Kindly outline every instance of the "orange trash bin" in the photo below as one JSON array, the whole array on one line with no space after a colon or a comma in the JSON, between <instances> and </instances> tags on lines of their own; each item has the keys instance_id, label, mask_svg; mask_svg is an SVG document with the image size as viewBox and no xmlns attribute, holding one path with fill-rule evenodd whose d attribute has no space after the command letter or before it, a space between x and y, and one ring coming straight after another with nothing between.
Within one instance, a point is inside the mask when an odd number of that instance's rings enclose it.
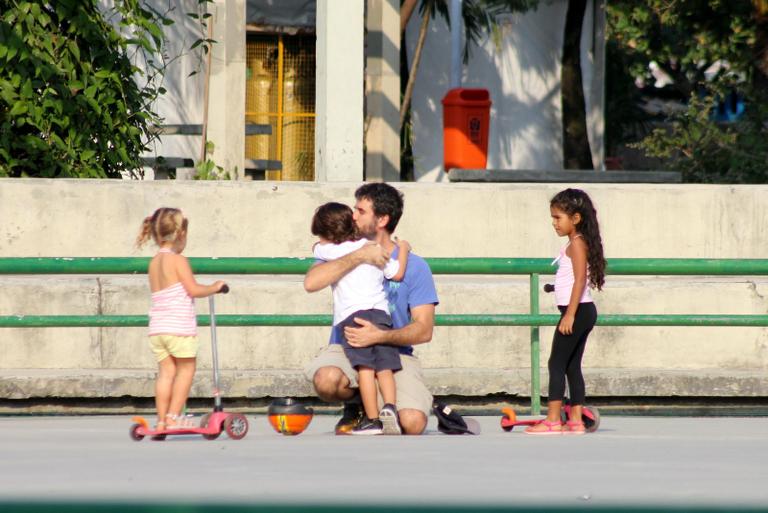
<instances>
[{"instance_id":1,"label":"orange trash bin","mask_svg":"<svg viewBox=\"0 0 768 513\"><path fill-rule=\"evenodd\" d=\"M485 169L487 162L489 123L491 101L489 91L485 89L454 88L448 91L442 100L443 110L443 124L444 168L447 172L450 168L472 169Z\"/></svg>"}]
</instances>

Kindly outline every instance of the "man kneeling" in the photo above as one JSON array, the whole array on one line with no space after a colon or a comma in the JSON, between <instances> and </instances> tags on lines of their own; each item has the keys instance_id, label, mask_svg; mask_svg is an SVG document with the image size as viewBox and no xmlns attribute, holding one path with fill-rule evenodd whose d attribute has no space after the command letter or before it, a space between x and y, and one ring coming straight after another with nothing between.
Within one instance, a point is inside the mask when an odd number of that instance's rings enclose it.
<instances>
[{"instance_id":1,"label":"man kneeling","mask_svg":"<svg viewBox=\"0 0 768 513\"><path fill-rule=\"evenodd\" d=\"M437 296L431 271L423 258L409 253L405 275L400 282L386 280L385 285L393 329L384 331L371 322L360 318L354 320L359 327L336 328L332 331L329 344L305 369L306 377L311 380L319 397L328 402L344 401L344 414L336 426L336 434L347 434L364 418L358 391L358 376L340 346L343 337L351 347L367 347L378 344L398 346L403 369L395 373L396 393L396 407L400 425L405 434L420 434L425 430L429 413L432 407L432 396L424 382L420 362L413 354L413 345L430 342L432 336ZM369 183L358 188L355 195L354 219L360 235L374 242L335 260L317 263L308 271L304 281L307 292L316 292L333 284L359 265L365 263L383 267L390 258L397 258L399 249L392 236L403 212L403 195L387 183Z\"/></svg>"}]
</instances>

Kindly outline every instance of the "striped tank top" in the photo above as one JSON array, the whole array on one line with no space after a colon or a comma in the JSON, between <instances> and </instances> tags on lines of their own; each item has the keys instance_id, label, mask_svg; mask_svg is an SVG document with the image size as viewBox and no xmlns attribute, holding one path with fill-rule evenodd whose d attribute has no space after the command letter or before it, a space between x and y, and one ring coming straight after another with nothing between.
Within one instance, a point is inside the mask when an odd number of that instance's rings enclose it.
<instances>
[{"instance_id":1,"label":"striped tank top","mask_svg":"<svg viewBox=\"0 0 768 513\"><path fill-rule=\"evenodd\" d=\"M180 281L166 288L151 294L151 307L149 313L149 336L163 334L185 336L197 336L197 326L194 299L188 295ZM169 252L161 250L160 252Z\"/></svg>"},{"instance_id":2,"label":"striped tank top","mask_svg":"<svg viewBox=\"0 0 768 513\"><path fill-rule=\"evenodd\" d=\"M572 259L567 255L566 250L570 244L570 240L560 251L559 256L553 260L552 265L558 265L555 277L555 297L557 306L567 306L570 302L571 295L575 280L573 269ZM588 303L593 302L589 287L588 282L583 291L579 303ZM587 267L587 283L589 275L589 267Z\"/></svg>"}]
</instances>

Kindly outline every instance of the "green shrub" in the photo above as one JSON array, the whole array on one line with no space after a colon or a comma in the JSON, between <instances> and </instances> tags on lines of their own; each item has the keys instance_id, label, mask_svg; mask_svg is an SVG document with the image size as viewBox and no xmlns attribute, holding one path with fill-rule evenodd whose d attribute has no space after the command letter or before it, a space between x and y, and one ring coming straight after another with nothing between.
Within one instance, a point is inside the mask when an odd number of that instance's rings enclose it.
<instances>
[{"instance_id":1,"label":"green shrub","mask_svg":"<svg viewBox=\"0 0 768 513\"><path fill-rule=\"evenodd\" d=\"M747 95L749 107L738 121L727 123L718 123L712 119L711 112L715 105L714 97L702 98L692 95L686 110L674 116L668 129L657 128L641 142L633 145L643 149L648 155L665 159L670 169L682 172L684 181L706 183L768 183L768 127L765 122L768 117L768 104L757 94Z\"/></svg>"},{"instance_id":2,"label":"green shrub","mask_svg":"<svg viewBox=\"0 0 768 513\"><path fill-rule=\"evenodd\" d=\"M163 35L161 25L173 23L160 13L145 9L138 0L116 0L113 9L101 12L95 0L67 0L41 1L0 0L0 176L69 177L120 178L125 172L134 176L140 166L140 155L153 138L149 128L160 120L152 110L153 103L164 91L159 83L162 76L161 47ZM120 22L114 24L108 21L111 17ZM136 63L143 63L144 73Z\"/></svg>"}]
</instances>

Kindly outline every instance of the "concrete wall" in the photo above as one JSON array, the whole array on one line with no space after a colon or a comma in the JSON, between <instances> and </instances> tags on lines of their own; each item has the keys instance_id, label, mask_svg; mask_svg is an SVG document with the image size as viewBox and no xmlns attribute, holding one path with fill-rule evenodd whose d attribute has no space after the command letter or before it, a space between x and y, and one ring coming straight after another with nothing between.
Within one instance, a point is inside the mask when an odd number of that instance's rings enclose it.
<instances>
[{"instance_id":1,"label":"concrete wall","mask_svg":"<svg viewBox=\"0 0 768 513\"><path fill-rule=\"evenodd\" d=\"M198 22L185 13L197 12L199 3L195 0L169 0L165 3L170 11L166 15L173 20L174 24L163 27L165 38L165 58L164 62L167 66L164 73L163 86L167 91L165 95L160 96L153 107L166 124L202 124L204 119L205 60L201 45L194 50L189 50L193 43L203 35ZM144 156L149 157L180 157L200 160L202 146L202 136L172 135L156 139ZM223 161L222 140L215 140L218 150L213 157L220 165ZM154 178L154 171L150 168L145 168L145 176L149 179ZM192 175L193 169L179 171L179 177ZM212 117L217 116L218 112L214 109L209 112ZM103 4L108 4L110 0L99 0ZM209 134L210 141L217 134ZM136 62L138 66L145 68L141 62ZM221 39L217 34L213 39Z\"/></svg>"},{"instance_id":2,"label":"concrete wall","mask_svg":"<svg viewBox=\"0 0 768 513\"><path fill-rule=\"evenodd\" d=\"M187 256L268 256L309 257L312 240L308 223L316 206L331 199L351 202L356 183L325 184L253 182L152 182L0 179L0 256L150 256L154 249L137 250L132 246L142 218L160 206L178 206L191 219ZM604 396L768 396L768 331L763 328L643 328L597 327L590 339L585 362L589 394ZM768 228L763 206L768 186L634 185L584 185L598 207L607 257L764 258ZM549 223L548 199L562 187L555 184L408 184L397 184L406 196L406 211L397 235L410 241L417 253L427 257L550 257L564 241L556 237ZM0 329L0 398L151 396L154 367L143 328L54 328L50 329ZM495 393L529 394L529 328L438 327L432 343L417 348L434 393L479 396ZM312 394L299 370L326 341L326 328L219 328L220 352L226 394L241 397ZM601 313L704 313L765 314L768 309L768 277L609 277L604 291L595 295ZM145 276L0 276L0 314L145 314L149 301ZM330 293L305 294L300 276L228 276L233 292L217 299L220 313L330 313ZM439 313L525 313L528 308L528 277L438 276ZM208 331L201 327L201 368L209 368ZM209 395L209 373L199 372L194 394ZM542 364L546 364L552 328L542 329ZM541 294L542 311L554 313L551 296ZM207 301L197 301L199 313L207 312ZM198 276L203 283L218 277Z\"/></svg>"}]
</instances>

